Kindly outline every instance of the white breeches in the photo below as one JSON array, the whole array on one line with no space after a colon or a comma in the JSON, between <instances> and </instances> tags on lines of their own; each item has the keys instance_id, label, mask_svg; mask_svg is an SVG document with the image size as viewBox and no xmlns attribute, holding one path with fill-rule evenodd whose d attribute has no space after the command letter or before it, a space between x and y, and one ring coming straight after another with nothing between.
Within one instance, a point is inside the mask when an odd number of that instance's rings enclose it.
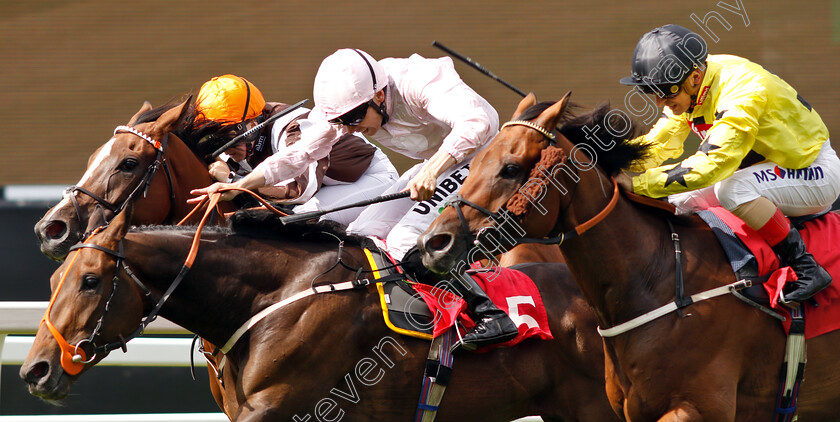
<instances>
[{"instance_id":1,"label":"white breeches","mask_svg":"<svg viewBox=\"0 0 840 422\"><path fill-rule=\"evenodd\" d=\"M351 183L339 182L326 178L320 188L311 199L293 209L296 214L305 212L320 211L374 198L380 195L397 181L399 175L397 171L383 152L377 150L368 170L356 181ZM323 215L321 219L336 221L347 226L355 220L364 209L364 207L355 207Z\"/></svg>"},{"instance_id":2,"label":"white breeches","mask_svg":"<svg viewBox=\"0 0 840 422\"><path fill-rule=\"evenodd\" d=\"M771 162L760 163L737 171L731 176L709 187L669 196L667 200L677 207L677 214L686 214L713 206L721 206L730 210L760 197L765 197L775 204L786 216L799 216L819 213L828 209L840 194L840 160L831 146L830 141L826 141L814 162L806 168L792 170L782 168Z\"/></svg>"},{"instance_id":3,"label":"white breeches","mask_svg":"<svg viewBox=\"0 0 840 422\"><path fill-rule=\"evenodd\" d=\"M418 202L406 198L375 204L368 206L348 228L348 233L366 236L374 236L386 241L388 251L394 259L401 260L407 251L416 245L418 236L425 230L440 213L452 196L458 192L469 171L470 158L459 164L455 165L443 173L437 180L437 187L432 198L426 201ZM404 173L395 184L383 194L387 194L399 192L405 189L409 181L418 173L426 162L416 165Z\"/></svg>"}]
</instances>

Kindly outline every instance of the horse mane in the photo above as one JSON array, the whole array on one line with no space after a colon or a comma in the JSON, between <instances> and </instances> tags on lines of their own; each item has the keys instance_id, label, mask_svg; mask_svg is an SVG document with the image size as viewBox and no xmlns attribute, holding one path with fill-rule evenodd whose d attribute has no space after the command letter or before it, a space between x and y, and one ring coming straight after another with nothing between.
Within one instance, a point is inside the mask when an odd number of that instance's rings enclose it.
<instances>
[{"instance_id":1,"label":"horse mane","mask_svg":"<svg viewBox=\"0 0 840 422\"><path fill-rule=\"evenodd\" d=\"M143 225L141 226L133 226L129 229L129 233L143 233L166 232L174 232L195 233L197 226L193 225L175 226L177 225ZM231 234L232 232L230 228L221 226L205 226L202 230L202 234Z\"/></svg>"},{"instance_id":2,"label":"horse mane","mask_svg":"<svg viewBox=\"0 0 840 422\"><path fill-rule=\"evenodd\" d=\"M194 103L191 103L183 121L176 133L198 157L202 159L209 164L215 159L209 156L219 148L223 146L229 140L216 135L223 126L222 123L210 120L203 119L196 123L197 110Z\"/></svg>"},{"instance_id":3,"label":"horse mane","mask_svg":"<svg viewBox=\"0 0 840 422\"><path fill-rule=\"evenodd\" d=\"M631 119L623 119L619 113L611 113L612 109L608 103L601 104L589 112L578 114L577 111L582 108L579 104L570 103L560 120L559 132L575 145L585 144L595 151L597 157L589 157L596 160L598 165L608 174L612 174L639 160L646 158L649 153L650 143L632 143L628 142L641 134L641 127ZM533 120L555 102L542 102L527 109L516 120ZM590 148L581 148L586 153L590 156ZM614 145L607 150L601 145ZM620 131L624 133L615 133L609 128Z\"/></svg>"},{"instance_id":4,"label":"horse mane","mask_svg":"<svg viewBox=\"0 0 840 422\"><path fill-rule=\"evenodd\" d=\"M268 210L260 208L238 210L230 219L229 227L219 226L205 226L202 230L203 234L237 235L255 238L311 241L322 239L341 240L347 243L371 249L377 248L373 241L365 237L346 234L346 226L337 222L329 220L313 222L302 222L283 224L280 220L280 216ZM196 230L196 225L185 226L165 225L145 225L131 227L129 233L165 233L180 232L193 234Z\"/></svg>"},{"instance_id":5,"label":"horse mane","mask_svg":"<svg viewBox=\"0 0 840 422\"><path fill-rule=\"evenodd\" d=\"M373 241L365 237L346 234L346 226L337 222L328 220L313 222L303 222L287 224L283 224L278 215L266 209L255 208L237 211L230 219L230 226L233 233L252 237L267 238L280 238L284 239L312 241L316 239L329 239L333 241L337 239L347 243L375 250L376 246Z\"/></svg>"}]
</instances>

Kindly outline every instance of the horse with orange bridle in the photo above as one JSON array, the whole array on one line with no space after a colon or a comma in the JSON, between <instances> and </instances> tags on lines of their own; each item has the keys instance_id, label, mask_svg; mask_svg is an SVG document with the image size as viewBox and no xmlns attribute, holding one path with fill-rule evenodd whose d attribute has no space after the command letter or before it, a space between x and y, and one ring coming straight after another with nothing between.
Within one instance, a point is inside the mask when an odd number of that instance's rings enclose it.
<instances>
[{"instance_id":1,"label":"horse with orange bridle","mask_svg":"<svg viewBox=\"0 0 840 422\"><path fill-rule=\"evenodd\" d=\"M108 227L75 248L51 279L52 300L20 374L33 394L49 400L64 398L73 382L103 358L109 350L123 347L150 313L155 312L216 344L231 345L225 351L223 402L226 415L235 421L303 420L314 413L318 419L363 421L410 420L415 412L429 345L428 341L397 335L383 324L380 300L373 285L351 283L371 270L361 246L365 239L353 238L324 225L294 225L268 229L264 222L239 224L252 232L209 227L194 243L195 228L155 227L128 230L128 216L121 212ZM537 285L545 302L554 340L527 340L515 346L478 354L461 354L457 360L436 421L505 421L539 413L547 421L616 421L604 393L601 342L594 334L594 322L563 264L526 264L519 269L537 280L552 280ZM248 319L273 305L278 309L250 327L238 340L229 340ZM190 260L187 256L195 256L184 276L178 276ZM196 253L189 252L191 243L201 245ZM313 295L313 282L320 292Z\"/></svg>"},{"instance_id":2,"label":"horse with orange bridle","mask_svg":"<svg viewBox=\"0 0 840 422\"><path fill-rule=\"evenodd\" d=\"M462 198L446 209L418 240L427 266L442 273L451 267L455 258L471 245L477 233L486 232L504 215L528 236L539 238L559 235L560 247L573 276L594 311L598 325L605 329L622 324L675 300L675 279L685 273L685 296L708 291L736 281L735 275L713 232L697 218L677 217L626 199L611 178L612 173L643 157L645 148L627 142L634 134L633 127L605 106L573 119L565 113L568 95L559 102L537 104L532 94L520 103L512 119L477 157L460 192ZM728 294L688 305L684 310L690 317L673 312L631 330L605 339L607 392L615 411L629 421L770 421L774 413L785 346L785 332L780 323ZM840 345L840 335L836 331L807 340L808 362L799 397L799 421L840 421L840 363L833 354ZM675 263L674 232L678 237L681 260Z\"/></svg>"}]
</instances>

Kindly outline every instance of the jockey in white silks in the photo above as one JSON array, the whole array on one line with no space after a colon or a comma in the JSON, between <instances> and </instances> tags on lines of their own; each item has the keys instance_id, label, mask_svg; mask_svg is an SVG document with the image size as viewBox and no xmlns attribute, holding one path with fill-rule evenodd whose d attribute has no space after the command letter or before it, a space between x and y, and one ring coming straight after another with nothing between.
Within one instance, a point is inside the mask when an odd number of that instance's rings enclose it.
<instances>
[{"instance_id":1,"label":"jockey in white silks","mask_svg":"<svg viewBox=\"0 0 840 422\"><path fill-rule=\"evenodd\" d=\"M314 161L293 177L276 181L255 190L264 198L290 205L295 213L327 210L361 200L377 197L397 180L399 174L382 151L361 136L346 133L336 139L326 156ZM196 117L191 128L203 140L216 138L208 143L226 142L277 114L284 112L290 106L280 103L267 103L258 88L244 78L234 75L224 75L213 78L202 85L195 102ZM310 110L301 107L277 119L251 135L247 140L228 149L209 168L212 177L218 181L228 183L236 181L246 176L260 163L272 155L284 156L308 131L311 121L306 118ZM362 210L356 207L326 214L323 218L347 225L357 217ZM248 198L239 197L246 200L237 205L246 205Z\"/></svg>"},{"instance_id":2,"label":"jockey in white silks","mask_svg":"<svg viewBox=\"0 0 840 422\"><path fill-rule=\"evenodd\" d=\"M408 58L389 58L377 61L365 52L355 49L342 49L323 59L314 82L315 106L309 116L313 128L304 133L301 140L283 154L276 154L259 164L251 174L237 183L245 187L269 184L295 176L311 163L329 153L332 141L345 133L359 133L400 154L424 161L407 171L385 194L408 190L411 197L370 205L348 228L349 233L377 237L384 240L390 254L396 259L414 261L416 240L434 219L451 196L456 194L467 174L470 159L496 135L499 125L498 115L491 105L461 80L450 57L427 59L415 54ZM463 343L476 346L506 341L516 336L517 328L506 314L493 305L481 288L467 277L456 277L463 282L452 286L467 302L477 321L476 327L464 336Z\"/></svg>"}]
</instances>

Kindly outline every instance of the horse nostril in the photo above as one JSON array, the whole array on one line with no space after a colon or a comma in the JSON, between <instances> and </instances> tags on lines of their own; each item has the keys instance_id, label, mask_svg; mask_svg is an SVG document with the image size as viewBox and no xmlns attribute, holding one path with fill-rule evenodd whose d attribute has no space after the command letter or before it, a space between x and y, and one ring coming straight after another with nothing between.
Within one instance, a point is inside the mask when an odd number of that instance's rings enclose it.
<instances>
[{"instance_id":1,"label":"horse nostril","mask_svg":"<svg viewBox=\"0 0 840 422\"><path fill-rule=\"evenodd\" d=\"M428 239L426 243L426 247L430 250L439 252L444 250L448 248L451 243L453 237L449 234L438 234Z\"/></svg>"},{"instance_id":2,"label":"horse nostril","mask_svg":"<svg viewBox=\"0 0 840 422\"><path fill-rule=\"evenodd\" d=\"M49 363L42 361L31 366L31 368L27 372L25 376L25 381L31 384L36 384L44 377L49 373Z\"/></svg>"},{"instance_id":3,"label":"horse nostril","mask_svg":"<svg viewBox=\"0 0 840 422\"><path fill-rule=\"evenodd\" d=\"M51 221L46 225L44 229L44 233L48 238L53 239L58 239L62 237L67 231L67 226L64 222L58 221Z\"/></svg>"}]
</instances>

